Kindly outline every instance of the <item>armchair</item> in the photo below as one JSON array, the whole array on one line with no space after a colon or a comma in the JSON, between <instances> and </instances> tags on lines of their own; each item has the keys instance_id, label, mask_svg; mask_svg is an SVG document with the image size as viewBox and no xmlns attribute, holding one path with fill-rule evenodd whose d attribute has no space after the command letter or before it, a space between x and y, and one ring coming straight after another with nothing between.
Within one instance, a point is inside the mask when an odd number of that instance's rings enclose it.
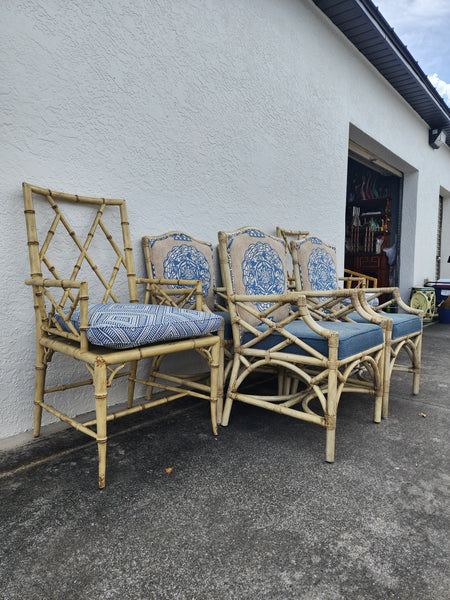
<instances>
[{"instance_id":1,"label":"armchair","mask_svg":"<svg viewBox=\"0 0 450 600\"><path fill-rule=\"evenodd\" d=\"M231 327L229 323L229 314L224 305L224 290L216 287L213 248L211 243L198 240L182 231L173 231L160 235L146 235L142 239L147 274L149 278L156 278L166 283L153 288L152 294L152 303L161 303L177 306L192 307L197 301L200 310L216 314L223 319L222 327L218 333L221 338L221 351L223 355L220 362L218 401L218 423L221 419L224 381L224 356L229 363L231 347ZM159 369L160 363L165 356L162 356L152 362L150 381L155 379L154 372ZM199 285L200 292L196 295L192 294L194 285ZM147 398L151 397L152 387L148 387ZM203 378L205 374L201 373L193 377Z\"/></svg>"},{"instance_id":2,"label":"armchair","mask_svg":"<svg viewBox=\"0 0 450 600\"><path fill-rule=\"evenodd\" d=\"M136 278L125 200L84 197L62 193L24 183L23 187L31 276L25 281L33 290L36 328L35 407L34 436L40 435L42 408L96 440L98 448L98 479L100 488L105 487L107 424L114 419L186 396L205 399L209 402L213 433L217 434L218 379L220 367L220 338L217 332L223 327L220 316L198 310L187 310L179 307L141 304L138 297L138 284L144 285L146 298L165 281ZM164 383L159 382L158 387L165 390L166 394L151 401L134 405L135 384L154 385L137 377L138 361L181 352L190 349L202 350L208 359L211 375L209 384L195 385L163 373L157 373ZM80 386L94 385L96 419L83 422L64 413L47 400L50 394L59 399L63 392L75 394ZM107 411L108 388L120 377L128 377L127 408L112 413ZM71 370L64 366L69 359L74 359L87 369L87 379L66 382ZM46 388L46 375L50 366L59 383ZM65 355L62 373L52 359L56 353Z\"/></svg>"},{"instance_id":3,"label":"armchair","mask_svg":"<svg viewBox=\"0 0 450 600\"><path fill-rule=\"evenodd\" d=\"M235 400L320 425L326 429L326 442L325 457L327 462L334 462L337 409L343 392L354 391L375 397L374 421L380 422L381 414L384 344L383 330L387 321L378 317L373 318L373 322L353 323L342 321L334 310L342 298L348 298L357 312L364 316L357 290L340 290L298 293L289 291L286 264L286 246L284 241L249 226L232 232L219 231L219 254L223 279L226 289L232 327L234 348L233 361L221 425L227 426ZM267 395L241 392L241 387L248 376L267 368L284 370L302 384L290 393ZM363 364L371 375L370 380L360 380L354 374ZM326 301L318 306L316 301L319 296L326 296ZM311 407L312 400L317 400L319 406Z\"/></svg>"},{"instance_id":4,"label":"armchair","mask_svg":"<svg viewBox=\"0 0 450 600\"><path fill-rule=\"evenodd\" d=\"M390 379L393 371L401 371L413 373L413 393L418 394L419 388L421 361L422 327L423 312L409 307L401 298L398 288L394 287L387 288L365 287L360 287L358 292L361 304L368 314L381 316L385 319L389 319L391 323L385 334L385 345L383 395L383 404L382 415L385 419L388 415ZM309 237L300 241L292 241L290 246L291 254L293 259L297 290L338 289L338 282L336 267L336 253L335 248L326 244L317 237ZM350 310L346 317L356 322L363 322L363 317L356 312ZM397 359L402 349L409 359L410 365L400 364Z\"/></svg>"}]
</instances>

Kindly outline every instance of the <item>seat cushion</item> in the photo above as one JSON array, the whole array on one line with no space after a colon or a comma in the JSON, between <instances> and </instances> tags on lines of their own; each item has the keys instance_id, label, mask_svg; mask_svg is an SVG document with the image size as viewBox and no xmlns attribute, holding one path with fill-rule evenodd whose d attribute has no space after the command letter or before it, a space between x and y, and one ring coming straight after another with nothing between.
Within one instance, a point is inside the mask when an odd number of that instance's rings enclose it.
<instances>
[{"instance_id":1,"label":"seat cushion","mask_svg":"<svg viewBox=\"0 0 450 600\"><path fill-rule=\"evenodd\" d=\"M336 253L335 247L327 244L318 238L313 236L309 236L302 240L292 242L293 251L297 253L297 261L302 289L315 291L320 290L337 290L339 286L338 283Z\"/></svg>"},{"instance_id":2,"label":"seat cushion","mask_svg":"<svg viewBox=\"0 0 450 600\"><path fill-rule=\"evenodd\" d=\"M392 319L393 323L392 338L394 340L411 334L419 333L422 329L422 322L419 316L406 313L386 313L381 311L377 314ZM362 316L355 312L349 315L350 318L358 322L365 322Z\"/></svg>"},{"instance_id":3,"label":"seat cushion","mask_svg":"<svg viewBox=\"0 0 450 600\"><path fill-rule=\"evenodd\" d=\"M96 345L117 349L125 349L153 343L196 337L218 331L222 325L222 317L216 314L167 306L144 304L114 304L97 304L89 305L88 312L89 326L86 332L89 342ZM71 318L71 322L78 331L80 326L80 310L76 309ZM57 319L62 326L67 329L62 319L56 314Z\"/></svg>"},{"instance_id":4,"label":"seat cushion","mask_svg":"<svg viewBox=\"0 0 450 600\"><path fill-rule=\"evenodd\" d=\"M234 293L248 295L284 295L288 290L286 255L286 247L283 240L267 234L258 229L247 227L227 234L227 253L232 285ZM289 315L290 306L286 304L275 309L271 314L271 319L278 323ZM237 312L242 319L253 325L259 324L260 320L250 314L239 306L237 306ZM260 312L268 309L273 305L269 302L257 302L250 305Z\"/></svg>"},{"instance_id":5,"label":"seat cushion","mask_svg":"<svg viewBox=\"0 0 450 600\"><path fill-rule=\"evenodd\" d=\"M327 322L320 324L327 329L339 332L338 360L342 360L376 346L383 344L383 335L382 328L374 324L367 323ZM285 328L288 332L294 335L322 354L328 356L328 340L313 332L303 320L297 320L288 324ZM275 331L271 336L256 344L253 348L268 349L286 338L280 333ZM307 352L295 344L291 344L282 351L307 356ZM254 338L253 334L245 333L243 337L243 344ZM257 327L258 331L265 332L269 327L264 324Z\"/></svg>"}]
</instances>

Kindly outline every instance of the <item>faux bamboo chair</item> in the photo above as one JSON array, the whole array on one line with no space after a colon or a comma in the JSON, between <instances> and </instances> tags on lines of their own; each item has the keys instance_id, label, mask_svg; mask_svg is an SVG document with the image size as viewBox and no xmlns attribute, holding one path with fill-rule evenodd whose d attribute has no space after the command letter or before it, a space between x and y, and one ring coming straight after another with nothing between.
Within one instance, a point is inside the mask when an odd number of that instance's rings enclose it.
<instances>
[{"instance_id":1,"label":"faux bamboo chair","mask_svg":"<svg viewBox=\"0 0 450 600\"><path fill-rule=\"evenodd\" d=\"M179 285L179 280L193 280L201 282L202 296L202 310L215 313L223 318L223 325L219 333L221 340L221 351L226 358L228 365L232 347L231 340L231 327L229 323L229 314L224 305L224 289L216 287L213 247L211 243L196 239L182 231L173 231L160 235L145 235L142 239L147 275L151 278L163 278L172 283L157 289L158 294L167 293L166 303L175 306L186 303L185 297L180 295L177 290L184 289L189 286ZM222 356L220 363L218 403L218 422L220 423L222 409L224 378L224 361ZM149 379L154 380L154 371L158 368L163 356L158 361L153 360ZM152 387L148 386L147 398L151 396ZM186 302L192 304L195 298L191 296ZM197 376L201 378L205 375L201 374Z\"/></svg>"},{"instance_id":2,"label":"faux bamboo chair","mask_svg":"<svg viewBox=\"0 0 450 600\"><path fill-rule=\"evenodd\" d=\"M377 288L377 278L370 276L348 269L344 269L344 277L339 277L339 281L342 281L346 288L354 287L373 288ZM278 226L276 228L276 235L284 240L288 249L290 250L290 243L293 241L301 241L310 236L309 231L293 230L284 229ZM292 289L296 288L293 270L288 274Z\"/></svg>"},{"instance_id":3,"label":"faux bamboo chair","mask_svg":"<svg viewBox=\"0 0 450 600\"><path fill-rule=\"evenodd\" d=\"M326 448L325 457L328 462L334 462L337 408L343 391L355 391L375 397L374 420L378 423L381 419L383 352L384 344L383 329L388 321L376 316L370 324L342 322L332 309L345 297L354 303L353 310L366 314L360 307L357 290L321 292L328 300L320 311L309 309L310 301L319 297L316 292L303 293L289 292L286 264L286 246L283 240L250 227L231 232L219 231L219 253L223 279L226 288L232 326L234 346L233 364L225 402L222 425L228 424L233 403L236 400L326 427ZM248 376L268 367L282 370L302 382L301 389L282 395L262 395L241 392L241 387ZM361 380L353 376L360 365L366 365L371 375L371 380ZM309 405L314 398L320 403L317 413Z\"/></svg>"},{"instance_id":4,"label":"faux bamboo chair","mask_svg":"<svg viewBox=\"0 0 450 600\"><path fill-rule=\"evenodd\" d=\"M220 366L220 337L215 333L223 326L220 316L198 310L147 304L151 295L154 299L164 280L136 279L125 200L84 197L61 193L24 183L23 187L31 277L25 282L33 288L36 326L35 414L34 435L39 436L42 408L98 441L99 487L105 486L107 423L117 418L186 396L209 400L213 433L217 435L217 418L218 378ZM166 395L134 406L135 384L154 385L137 377L138 361L181 352L190 349L201 350L208 362L211 373L209 385L185 381L165 373L158 373L158 388L166 390ZM96 418L83 423L65 414L46 401L47 394L57 395L66 389L72 395L80 386L94 384ZM56 353L61 353L85 365L89 377L81 381L45 386L46 375L50 362ZM128 377L128 395L127 408L107 415L108 388L121 376ZM196 309L201 307L201 287L185 290L188 298L197 294ZM61 373L55 372L58 366L53 359L53 371L58 380L67 378L68 367ZM139 303L137 283L145 286L145 303Z\"/></svg>"},{"instance_id":5,"label":"faux bamboo chair","mask_svg":"<svg viewBox=\"0 0 450 600\"><path fill-rule=\"evenodd\" d=\"M382 415L385 419L388 415L389 393L392 371L405 371L413 374L413 393L418 395L419 387L421 362L422 324L423 313L406 305L401 298L398 288L394 287L384 288L361 287L359 291L360 301L365 311L372 314L376 314L390 320L391 324L387 330L385 356L383 391L383 404ZM338 289L338 284L335 248L314 237L309 237L299 241L292 241L290 247L294 265L294 271L297 291L304 290ZM402 348L411 362L407 365L398 363L397 359ZM362 317L355 312L347 313L347 318L358 322L362 322ZM403 312L393 312L399 309Z\"/></svg>"}]
</instances>

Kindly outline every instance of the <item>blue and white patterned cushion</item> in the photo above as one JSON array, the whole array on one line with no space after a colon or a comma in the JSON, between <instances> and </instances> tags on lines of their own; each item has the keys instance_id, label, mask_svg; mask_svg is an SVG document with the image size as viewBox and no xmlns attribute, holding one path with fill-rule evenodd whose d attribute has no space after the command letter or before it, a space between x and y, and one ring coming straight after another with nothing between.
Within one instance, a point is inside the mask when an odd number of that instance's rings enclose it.
<instances>
[{"instance_id":1,"label":"blue and white patterned cushion","mask_svg":"<svg viewBox=\"0 0 450 600\"><path fill-rule=\"evenodd\" d=\"M324 243L319 238L311 236L295 243L298 261L298 267L302 289L315 291L322 290L337 290L339 286L337 271L336 251L335 247Z\"/></svg>"},{"instance_id":2,"label":"blue and white patterned cushion","mask_svg":"<svg viewBox=\"0 0 450 600\"><path fill-rule=\"evenodd\" d=\"M86 332L89 342L95 345L118 349L124 349L161 342L201 336L218 331L222 325L222 317L216 314L166 306L142 304L89 304L88 313L89 326ZM80 312L77 308L71 318L71 322L78 331L80 326ZM55 315L58 321L66 330L66 325L59 315Z\"/></svg>"},{"instance_id":3,"label":"blue and white patterned cushion","mask_svg":"<svg viewBox=\"0 0 450 600\"><path fill-rule=\"evenodd\" d=\"M214 310L214 292L215 282L214 273L213 250L212 244L198 240L180 231L174 231L158 236L148 236L144 238L150 251L151 263L151 276L157 278L200 280L202 284L202 293L209 310ZM187 286L170 285L169 288L176 289L181 289ZM195 303L195 298L191 298L191 303Z\"/></svg>"},{"instance_id":4,"label":"blue and white patterned cushion","mask_svg":"<svg viewBox=\"0 0 450 600\"><path fill-rule=\"evenodd\" d=\"M249 245L244 254L244 258L241 265L242 271L242 277L246 295L284 294L285 290L286 279L283 263L279 255L269 243L260 242ZM265 310L270 307L271 303L255 303L260 311Z\"/></svg>"},{"instance_id":5,"label":"blue and white patterned cushion","mask_svg":"<svg viewBox=\"0 0 450 600\"><path fill-rule=\"evenodd\" d=\"M204 254L190 244L184 244L172 247L167 254L163 264L163 268L164 278L171 279L181 279L200 280L202 283L202 292L204 297L207 297L211 286L211 274L208 262ZM183 286L168 286L172 288L180 288Z\"/></svg>"},{"instance_id":6,"label":"blue and white patterned cushion","mask_svg":"<svg viewBox=\"0 0 450 600\"><path fill-rule=\"evenodd\" d=\"M233 290L236 294L253 295L280 295L287 292L287 280L286 247L284 241L254 228L243 228L227 234L227 252L232 282ZM289 307L287 304L272 312L270 317L275 321L281 321L289 315ZM246 321L252 324L257 324L261 320L251 316L241 307L237 307L238 314ZM251 305L261 312L269 308L273 303L255 303Z\"/></svg>"},{"instance_id":7,"label":"blue and white patterned cushion","mask_svg":"<svg viewBox=\"0 0 450 600\"><path fill-rule=\"evenodd\" d=\"M315 291L320 290L335 290L339 289L339 282L337 271L336 248L325 243L317 237L310 236L303 240L292 242L297 253L297 259L300 278L302 289ZM373 306L378 306L379 302L377 297L369 300L369 304ZM348 304L351 302L351 298L344 298L341 303ZM366 297L370 298L371 294L366 294Z\"/></svg>"}]
</instances>

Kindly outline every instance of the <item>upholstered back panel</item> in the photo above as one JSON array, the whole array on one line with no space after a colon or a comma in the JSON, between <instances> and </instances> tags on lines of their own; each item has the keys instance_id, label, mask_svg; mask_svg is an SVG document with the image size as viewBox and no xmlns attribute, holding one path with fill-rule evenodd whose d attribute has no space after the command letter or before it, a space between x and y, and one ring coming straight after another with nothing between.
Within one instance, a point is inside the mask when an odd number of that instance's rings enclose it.
<instances>
[{"instance_id":1,"label":"upholstered back panel","mask_svg":"<svg viewBox=\"0 0 450 600\"><path fill-rule=\"evenodd\" d=\"M225 234L227 239L227 254L233 292L237 294L252 295L265 295L270 294L277 295L286 293L288 288L286 257L286 246L283 240L253 228L243 228L233 232ZM289 315L289 306L285 305L277 309L271 314L271 318L277 323ZM240 316L250 323L255 324L260 323L257 318L238 308L241 312ZM260 312L270 307L271 303L256 303L252 305Z\"/></svg>"},{"instance_id":2,"label":"upholstered back panel","mask_svg":"<svg viewBox=\"0 0 450 600\"><path fill-rule=\"evenodd\" d=\"M146 249L147 270L149 275L156 278L179 279L201 280L205 301L209 309L214 310L214 293L215 281L213 257L213 246L208 242L200 241L180 231L172 231L159 236L145 236L143 242ZM174 288L178 286L169 286Z\"/></svg>"},{"instance_id":3,"label":"upholstered back panel","mask_svg":"<svg viewBox=\"0 0 450 600\"><path fill-rule=\"evenodd\" d=\"M316 237L310 236L303 240L291 242L291 250L294 256L294 263L298 264L293 268L298 268L299 276L302 290L335 290L339 287L338 283L336 253L336 248L325 243Z\"/></svg>"}]
</instances>

